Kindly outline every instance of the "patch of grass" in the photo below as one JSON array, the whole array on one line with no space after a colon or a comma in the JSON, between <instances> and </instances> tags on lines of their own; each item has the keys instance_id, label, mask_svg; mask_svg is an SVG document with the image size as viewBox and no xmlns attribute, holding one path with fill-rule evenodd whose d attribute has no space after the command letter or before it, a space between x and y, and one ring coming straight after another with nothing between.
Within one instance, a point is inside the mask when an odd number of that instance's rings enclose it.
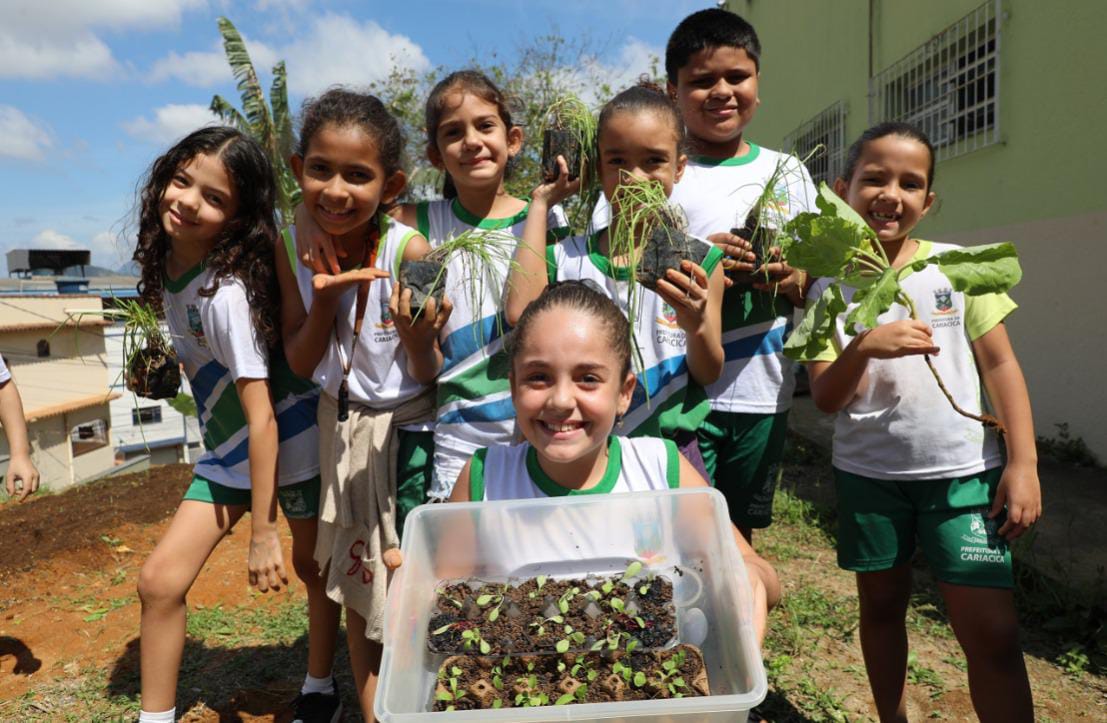
<instances>
[{"instance_id":1,"label":"patch of grass","mask_svg":"<svg viewBox=\"0 0 1107 723\"><path fill-rule=\"evenodd\" d=\"M189 610L186 629L188 635L203 641L211 641L218 640L221 644L234 645L241 641L240 628L237 624L236 615L232 612L224 609L221 603L211 607L198 606Z\"/></svg>"},{"instance_id":2,"label":"patch of grass","mask_svg":"<svg viewBox=\"0 0 1107 723\"><path fill-rule=\"evenodd\" d=\"M774 612L767 639L770 644L766 646L770 651L787 653L794 656L799 656L810 652L820 639L828 635L836 639L849 642L857 627L859 618L856 596L836 597L812 587L802 587L785 595L779 607Z\"/></svg>"},{"instance_id":3,"label":"patch of grass","mask_svg":"<svg viewBox=\"0 0 1107 723\"><path fill-rule=\"evenodd\" d=\"M844 699L835 692L833 688L826 688L820 685L810 676L806 675L798 681L797 690L802 695L797 702L798 707L809 715L813 720L822 721L831 721L845 723L850 719L847 711L844 706Z\"/></svg>"},{"instance_id":4,"label":"patch of grass","mask_svg":"<svg viewBox=\"0 0 1107 723\"><path fill-rule=\"evenodd\" d=\"M933 669L920 663L915 652L911 650L908 655L907 670L907 678L910 683L917 685L922 685L930 689L930 694L932 698L938 697L945 692L946 686L940 675Z\"/></svg>"}]
</instances>

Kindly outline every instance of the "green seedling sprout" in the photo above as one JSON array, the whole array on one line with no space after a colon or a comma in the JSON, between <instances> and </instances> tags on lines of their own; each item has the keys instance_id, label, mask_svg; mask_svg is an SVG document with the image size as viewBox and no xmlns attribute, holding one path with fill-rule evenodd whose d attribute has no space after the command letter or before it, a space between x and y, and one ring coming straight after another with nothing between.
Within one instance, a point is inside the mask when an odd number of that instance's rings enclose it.
<instances>
[{"instance_id":1,"label":"green seedling sprout","mask_svg":"<svg viewBox=\"0 0 1107 723\"><path fill-rule=\"evenodd\" d=\"M535 578L536 586L536 590L530 592L527 596L531 599L535 599L541 591L547 581L547 576L543 575L540 575Z\"/></svg>"},{"instance_id":2,"label":"green seedling sprout","mask_svg":"<svg viewBox=\"0 0 1107 723\"><path fill-rule=\"evenodd\" d=\"M444 598L459 609L465 608L463 602L448 595L445 587L441 587L436 590L436 594L440 597Z\"/></svg>"},{"instance_id":3,"label":"green seedling sprout","mask_svg":"<svg viewBox=\"0 0 1107 723\"><path fill-rule=\"evenodd\" d=\"M448 678L448 690L440 691L436 692L436 699L440 701L452 703L444 709L448 712L455 710L454 703L466 695L466 691L462 689L458 689L458 677L462 673L461 669L454 666L451 670L451 677Z\"/></svg>"},{"instance_id":4,"label":"green seedling sprout","mask_svg":"<svg viewBox=\"0 0 1107 723\"><path fill-rule=\"evenodd\" d=\"M495 601L495 605L488 613L488 622L495 622L498 618L502 606L506 598L506 594L508 590L508 585L504 584L502 588L498 593L483 594L477 597L476 604L480 607L485 607Z\"/></svg>"},{"instance_id":5,"label":"green seedling sprout","mask_svg":"<svg viewBox=\"0 0 1107 723\"><path fill-rule=\"evenodd\" d=\"M481 654L488 655L491 649L490 645L481 635L479 628L473 628L462 631L461 635L463 642L463 647L467 650L471 649L476 644Z\"/></svg>"},{"instance_id":6,"label":"green seedling sprout","mask_svg":"<svg viewBox=\"0 0 1107 723\"><path fill-rule=\"evenodd\" d=\"M808 308L802 322L793 332L783 350L790 358L814 358L830 346L836 331L836 318L848 309L842 289L843 285L857 289L852 299L857 305L845 318L845 328L850 335L878 326L878 317L897 303L907 308L911 319L918 319L914 302L899 284L903 278L932 264L937 265L955 290L971 295L1004 292L1019 282L1022 274L1014 247L1008 242L951 250L912 262L900 269L894 268L872 230L854 210L823 183L816 200L820 213L803 213L788 223L782 242L783 257L791 266L805 270L811 277L824 277L832 279L816 303ZM924 355L925 362L943 394L956 412L994 429L1002 436L1005 432L1003 425L992 415L975 415L959 407L946 387L929 355Z\"/></svg>"},{"instance_id":7,"label":"green seedling sprout","mask_svg":"<svg viewBox=\"0 0 1107 723\"><path fill-rule=\"evenodd\" d=\"M574 597L580 593L580 588L574 586L563 593L559 598L557 602L558 608L562 614L568 613L570 602Z\"/></svg>"}]
</instances>

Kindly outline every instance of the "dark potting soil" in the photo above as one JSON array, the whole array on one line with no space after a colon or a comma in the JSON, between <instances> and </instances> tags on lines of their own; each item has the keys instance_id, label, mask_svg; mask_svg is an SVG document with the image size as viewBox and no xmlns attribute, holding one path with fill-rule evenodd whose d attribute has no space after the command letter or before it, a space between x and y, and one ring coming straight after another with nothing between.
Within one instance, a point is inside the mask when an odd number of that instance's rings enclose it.
<instances>
[{"instance_id":1,"label":"dark potting soil","mask_svg":"<svg viewBox=\"0 0 1107 723\"><path fill-rule=\"evenodd\" d=\"M542 159L543 179L547 182L555 181L559 174L559 168L557 162L558 154L564 157L568 168L569 180L574 180L579 177L582 151L579 141L570 131L554 128L543 131L543 142Z\"/></svg>"},{"instance_id":2,"label":"dark potting soil","mask_svg":"<svg viewBox=\"0 0 1107 723\"><path fill-rule=\"evenodd\" d=\"M153 399L167 399L176 397L180 390L180 369L177 357L159 346L146 347L136 352L128 366L125 383L127 389L142 397Z\"/></svg>"},{"instance_id":3,"label":"dark potting soil","mask_svg":"<svg viewBox=\"0 0 1107 723\"><path fill-rule=\"evenodd\" d=\"M644 577L628 580L617 578L577 579L561 580L530 578L518 583L491 583L480 580L442 582L437 587L436 609L428 624L428 647L432 652L451 654L518 654L534 652L556 652L635 648L646 650L666 647L676 639L676 625L672 583L667 577Z\"/></svg>"},{"instance_id":4,"label":"dark potting soil","mask_svg":"<svg viewBox=\"0 0 1107 723\"><path fill-rule=\"evenodd\" d=\"M747 286L757 282L763 282L768 279L763 272L756 272L768 259L772 236L770 229L765 226L759 224L760 210L756 205L748 214L742 228L731 228L731 233L750 242L754 256L754 270L750 271L735 270L728 272L727 276L737 284Z\"/></svg>"},{"instance_id":5,"label":"dark potting soil","mask_svg":"<svg viewBox=\"0 0 1107 723\"><path fill-rule=\"evenodd\" d=\"M701 652L694 645L681 645L668 650L628 654L622 651L605 654L591 653L536 656L451 656L439 669L433 704L433 711L447 712L459 710L523 707L562 704L661 699L705 696L710 694L707 676Z\"/></svg>"},{"instance_id":6,"label":"dark potting soil","mask_svg":"<svg viewBox=\"0 0 1107 723\"><path fill-rule=\"evenodd\" d=\"M434 297L437 306L441 305L444 295L447 276L447 271L440 262L431 260L405 260L400 263L399 272L400 282L403 288L410 288L412 292L411 299L411 307L413 314L422 309L428 298Z\"/></svg>"},{"instance_id":7,"label":"dark potting soil","mask_svg":"<svg viewBox=\"0 0 1107 723\"><path fill-rule=\"evenodd\" d=\"M686 259L700 265L711 248L710 244L669 227L661 226L653 230L643 249L637 267L637 279L645 287L656 291L657 281L665 278L667 269L673 269L684 274L680 263Z\"/></svg>"}]
</instances>

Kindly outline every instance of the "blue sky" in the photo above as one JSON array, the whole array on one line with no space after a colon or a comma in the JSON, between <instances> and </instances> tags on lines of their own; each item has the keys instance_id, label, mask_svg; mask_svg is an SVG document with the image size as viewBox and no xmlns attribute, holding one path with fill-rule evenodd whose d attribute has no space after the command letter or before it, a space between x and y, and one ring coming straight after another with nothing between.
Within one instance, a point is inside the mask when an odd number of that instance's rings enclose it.
<instances>
[{"instance_id":1,"label":"blue sky","mask_svg":"<svg viewBox=\"0 0 1107 723\"><path fill-rule=\"evenodd\" d=\"M586 34L597 53L596 67L616 88L648 69L650 54L661 56L669 32L684 15L715 3L687 0L467 0L460 2L409 0L399 3L321 0L0 0L0 253L19 247L84 247L93 250L92 264L118 268L130 255L125 227L137 182L149 163L178 137L209 120L206 109L214 92L237 102L237 95L219 43L216 18L227 15L244 35L267 88L269 67L278 59L287 60L292 103L335 83L361 85L386 76L393 61L421 70L441 65L451 69L492 50L509 58L526 40L555 30L570 38Z\"/></svg>"}]
</instances>

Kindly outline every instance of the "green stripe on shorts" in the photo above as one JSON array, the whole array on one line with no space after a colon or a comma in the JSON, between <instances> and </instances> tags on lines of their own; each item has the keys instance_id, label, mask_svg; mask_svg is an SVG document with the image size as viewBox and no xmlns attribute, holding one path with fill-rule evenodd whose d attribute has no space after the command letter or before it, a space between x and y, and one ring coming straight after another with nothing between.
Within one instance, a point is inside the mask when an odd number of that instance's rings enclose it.
<instances>
[{"instance_id":1,"label":"green stripe on shorts","mask_svg":"<svg viewBox=\"0 0 1107 723\"><path fill-rule=\"evenodd\" d=\"M278 501L286 517L290 519L309 519L318 516L320 492L320 477L317 475L311 479L279 487L277 493ZM251 507L251 489L234 488L212 481L196 474L184 495L183 499L219 505Z\"/></svg>"}]
</instances>

